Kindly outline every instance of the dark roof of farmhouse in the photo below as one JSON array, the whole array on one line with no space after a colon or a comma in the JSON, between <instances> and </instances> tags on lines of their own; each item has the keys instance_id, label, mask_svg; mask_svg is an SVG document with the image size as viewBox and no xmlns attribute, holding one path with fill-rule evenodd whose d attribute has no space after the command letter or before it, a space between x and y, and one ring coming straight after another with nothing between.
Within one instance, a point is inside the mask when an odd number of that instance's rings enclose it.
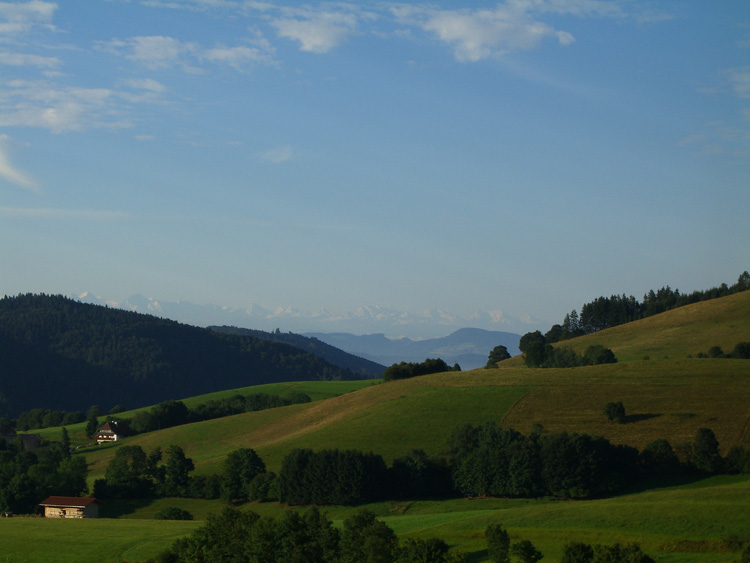
<instances>
[{"instance_id":1,"label":"dark roof of farmhouse","mask_svg":"<svg viewBox=\"0 0 750 563\"><path fill-rule=\"evenodd\" d=\"M114 433L123 435L131 433L129 426L125 422L121 421L108 421L102 425L98 428L97 432L110 431Z\"/></svg>"},{"instance_id":2,"label":"dark roof of farmhouse","mask_svg":"<svg viewBox=\"0 0 750 563\"><path fill-rule=\"evenodd\" d=\"M40 506L61 507L69 507L84 508L90 505L90 504L98 502L96 498L78 497L51 496L40 503Z\"/></svg>"}]
</instances>

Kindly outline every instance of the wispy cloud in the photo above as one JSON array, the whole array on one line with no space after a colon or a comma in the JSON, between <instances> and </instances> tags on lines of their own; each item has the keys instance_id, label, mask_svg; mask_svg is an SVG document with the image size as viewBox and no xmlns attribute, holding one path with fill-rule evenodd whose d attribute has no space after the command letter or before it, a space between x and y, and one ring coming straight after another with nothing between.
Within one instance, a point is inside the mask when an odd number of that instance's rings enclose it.
<instances>
[{"instance_id":1,"label":"wispy cloud","mask_svg":"<svg viewBox=\"0 0 750 563\"><path fill-rule=\"evenodd\" d=\"M348 37L356 32L357 22L357 17L352 13L305 11L300 11L293 17L285 17L273 20L272 24L279 36L285 38L299 42L301 50L318 54L325 53L345 41Z\"/></svg>"},{"instance_id":2,"label":"wispy cloud","mask_svg":"<svg viewBox=\"0 0 750 563\"><path fill-rule=\"evenodd\" d=\"M220 46L210 49L205 50L201 55L201 59L211 62L224 64L237 70L241 70L250 67L253 63L268 64L273 63L273 50L267 42L265 48L247 47L243 46L237 47L226 47Z\"/></svg>"},{"instance_id":3,"label":"wispy cloud","mask_svg":"<svg viewBox=\"0 0 750 563\"><path fill-rule=\"evenodd\" d=\"M123 81L124 85L136 90L144 90L156 93L164 93L168 88L163 84L153 79L146 78L144 79L130 79Z\"/></svg>"},{"instance_id":4,"label":"wispy cloud","mask_svg":"<svg viewBox=\"0 0 750 563\"><path fill-rule=\"evenodd\" d=\"M260 156L262 160L278 164L288 161L294 156L294 152L291 146L283 146L263 152Z\"/></svg>"},{"instance_id":5,"label":"wispy cloud","mask_svg":"<svg viewBox=\"0 0 750 563\"><path fill-rule=\"evenodd\" d=\"M538 47L544 39L554 38L562 45L569 45L576 40L569 32L557 30L551 26L532 17L531 10L540 4L536 2L517 1L499 5L493 9L440 10L418 6L398 6L391 9L397 20L407 25L416 26L436 36L439 40L453 47L455 58L462 62L475 62L479 60L517 50L526 50Z\"/></svg>"},{"instance_id":6,"label":"wispy cloud","mask_svg":"<svg viewBox=\"0 0 750 563\"><path fill-rule=\"evenodd\" d=\"M42 219L63 219L86 220L96 220L101 221L117 219L127 219L132 218L131 214L119 211L101 210L86 210L46 208L20 208L0 206L0 214L8 217Z\"/></svg>"},{"instance_id":7,"label":"wispy cloud","mask_svg":"<svg viewBox=\"0 0 750 563\"><path fill-rule=\"evenodd\" d=\"M52 18L58 6L56 3L46 2L39 0L32 0L24 3L16 3L0 2L0 40L2 35L9 35L26 33L35 26L43 26L53 30L54 28L51 23Z\"/></svg>"},{"instance_id":8,"label":"wispy cloud","mask_svg":"<svg viewBox=\"0 0 750 563\"><path fill-rule=\"evenodd\" d=\"M739 67L730 69L725 71L733 92L737 97L744 98L750 98L750 66L746 67Z\"/></svg>"},{"instance_id":9,"label":"wispy cloud","mask_svg":"<svg viewBox=\"0 0 750 563\"><path fill-rule=\"evenodd\" d=\"M181 41L175 38L166 36L138 36L125 39L116 39L99 43L100 48L125 57L151 70L156 70L177 67L189 72L202 72L201 62L226 65L238 70L245 69L254 64L273 64L274 49L264 38L256 34L247 41L252 45L230 47L223 45L217 45L211 48L206 48L197 43Z\"/></svg>"},{"instance_id":10,"label":"wispy cloud","mask_svg":"<svg viewBox=\"0 0 750 563\"><path fill-rule=\"evenodd\" d=\"M94 88L58 87L43 81L31 81L15 80L6 83L6 88L0 91L0 126L21 126L45 128L57 133L73 130L81 130L91 127L124 127L132 125L119 115L115 108L114 100L121 95L117 91L103 88Z\"/></svg>"},{"instance_id":11,"label":"wispy cloud","mask_svg":"<svg viewBox=\"0 0 750 563\"><path fill-rule=\"evenodd\" d=\"M5 148L10 139L7 135L0 134L0 178L5 180L20 187L34 191L38 191L38 187L37 183L24 173L12 166L7 156Z\"/></svg>"},{"instance_id":12,"label":"wispy cloud","mask_svg":"<svg viewBox=\"0 0 750 563\"><path fill-rule=\"evenodd\" d=\"M60 64L60 60L54 57L48 57L31 54L12 53L6 52L0 52L0 64L12 66L34 66L42 68L57 68Z\"/></svg>"},{"instance_id":13,"label":"wispy cloud","mask_svg":"<svg viewBox=\"0 0 750 563\"><path fill-rule=\"evenodd\" d=\"M178 65L189 66L186 57L197 49L197 45L166 36L137 36L126 39L114 39L108 42L99 42L100 47L111 52L125 57L153 70L162 69Z\"/></svg>"}]
</instances>

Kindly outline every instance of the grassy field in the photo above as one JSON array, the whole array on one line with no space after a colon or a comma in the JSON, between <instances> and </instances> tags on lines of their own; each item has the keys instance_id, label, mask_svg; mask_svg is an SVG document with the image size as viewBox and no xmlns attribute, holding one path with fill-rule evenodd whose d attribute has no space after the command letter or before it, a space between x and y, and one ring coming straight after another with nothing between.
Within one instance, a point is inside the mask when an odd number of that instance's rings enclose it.
<instances>
[{"instance_id":1,"label":"grassy field","mask_svg":"<svg viewBox=\"0 0 750 563\"><path fill-rule=\"evenodd\" d=\"M512 541L529 538L549 561L559 561L563 546L571 540L592 543L636 542L659 563L702 562L730 563L738 556L728 551L722 540L732 534L750 539L750 476L719 476L671 487L632 493L606 499L587 501L563 501L544 499L454 499L442 501L388 502L367 505L400 536L422 538L441 537L454 548L471 554L472 563L487 562L483 532L488 523L500 523L509 531ZM120 519L64 521L35 518L0 519L0 551L5 561L98 562L143 561L169 546L175 538L190 533L200 522L171 522L150 520L156 511L165 506L177 506L188 510L201 520L210 512L221 510L221 502L186 499L161 499L151 502L120 504ZM242 507L264 515L277 516L286 508L274 503L252 503ZM337 525L357 509L349 507L325 507L324 511Z\"/></svg>"},{"instance_id":2,"label":"grassy field","mask_svg":"<svg viewBox=\"0 0 750 563\"><path fill-rule=\"evenodd\" d=\"M241 447L253 447L271 470L277 471L284 455L295 447L357 449L381 454L388 462L416 447L436 455L444 450L448 434L458 424L494 421L527 433L537 421L549 432L566 430L604 436L613 442L642 447L657 438L667 438L673 444L692 440L699 427L712 427L724 453L733 445L750 446L750 361L733 359L700 359L695 356L718 344L728 353L738 341L750 341L750 292L697 304L561 344L581 352L594 343L612 348L620 361L616 364L568 369L527 369L518 357L501 363L497 369L446 373L393 382L316 382L247 388L240 391L281 393L290 388L308 393L316 402L239 415L162 430L126 439L121 444L139 444L146 450L178 443L195 462L197 475L218 472L227 453ZM727 551L720 540L733 533L750 540L750 477L721 476L673 487L641 491L603 500L568 502L549 500L463 499L429 502L380 503L370 507L401 535L441 537L472 556L472 563L485 561L483 530L489 522L499 521L509 528L512 537L531 539L550 561L558 560L564 544L571 540L599 543L638 541L658 562L732 562L737 556ZM163 499L153 502L112 505L105 508L119 520L108 520L119 536L98 561L142 560L167 546L175 537L188 532L196 525L148 521L159 508L169 504L185 508L201 519L222 506L218 501ZM38 560L14 555L23 552L23 542L12 538L51 534L62 542L64 523L49 526L41 519L0 520L0 552L13 561ZM118 445L108 445L81 451L89 463L91 480L102 476ZM606 402L623 401L627 412L626 424L609 424L602 412ZM95 551L98 522L77 523L86 533L85 546ZM249 505L262 514L277 514L282 508L274 503ZM353 508L333 507L326 509L330 517L340 522ZM234 390L184 401L190 405L239 392ZM57 440L60 429L48 429L40 433ZM82 436L82 426L69 428L72 436Z\"/></svg>"},{"instance_id":3,"label":"grassy field","mask_svg":"<svg viewBox=\"0 0 750 563\"><path fill-rule=\"evenodd\" d=\"M71 520L17 517L0 520L0 557L3 563L36 563L40 562L61 563L111 563L127 561L144 561L168 547L177 538L189 534L202 523L143 520L125 520L97 519Z\"/></svg>"}]
</instances>

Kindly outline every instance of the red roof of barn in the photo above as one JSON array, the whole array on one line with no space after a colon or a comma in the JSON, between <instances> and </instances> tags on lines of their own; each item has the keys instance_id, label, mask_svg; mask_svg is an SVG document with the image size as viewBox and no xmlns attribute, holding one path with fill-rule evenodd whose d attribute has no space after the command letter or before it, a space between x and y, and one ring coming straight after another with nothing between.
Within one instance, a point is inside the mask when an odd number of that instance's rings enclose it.
<instances>
[{"instance_id":1,"label":"red roof of barn","mask_svg":"<svg viewBox=\"0 0 750 563\"><path fill-rule=\"evenodd\" d=\"M40 503L40 506L63 507L79 507L84 508L93 503L98 502L96 498L74 497L51 496Z\"/></svg>"}]
</instances>

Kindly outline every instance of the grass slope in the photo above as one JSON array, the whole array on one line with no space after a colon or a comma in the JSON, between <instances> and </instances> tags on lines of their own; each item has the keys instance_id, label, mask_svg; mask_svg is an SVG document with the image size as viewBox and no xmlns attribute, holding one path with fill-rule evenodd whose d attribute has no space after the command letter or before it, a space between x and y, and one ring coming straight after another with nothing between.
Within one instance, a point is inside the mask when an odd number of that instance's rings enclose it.
<instances>
[{"instance_id":1,"label":"grass slope","mask_svg":"<svg viewBox=\"0 0 750 563\"><path fill-rule=\"evenodd\" d=\"M581 353L591 344L600 344L613 350L619 361L640 360L647 356L653 359L684 358L707 352L710 346L718 345L728 354L739 341L750 341L750 290L732 295L681 307L664 313L564 342L558 345L570 347Z\"/></svg>"}]
</instances>

